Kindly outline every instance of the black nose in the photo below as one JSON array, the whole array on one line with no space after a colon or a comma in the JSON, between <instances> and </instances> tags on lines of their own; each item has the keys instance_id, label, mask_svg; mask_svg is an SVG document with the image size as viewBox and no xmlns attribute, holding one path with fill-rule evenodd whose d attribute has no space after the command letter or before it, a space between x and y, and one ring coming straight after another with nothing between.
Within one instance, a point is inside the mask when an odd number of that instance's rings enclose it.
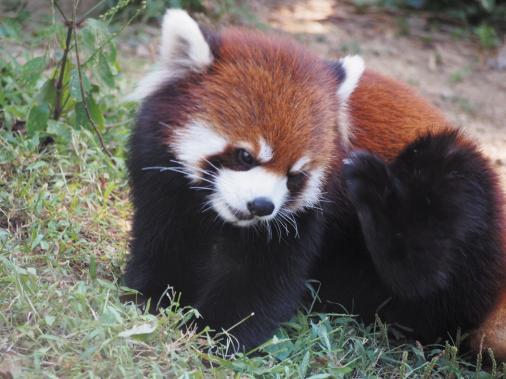
<instances>
[{"instance_id":1,"label":"black nose","mask_svg":"<svg viewBox=\"0 0 506 379\"><path fill-rule=\"evenodd\" d=\"M248 210L254 215L259 216L267 216L271 214L274 210L275 207L273 203L267 198L263 197L259 197L247 203Z\"/></svg>"}]
</instances>

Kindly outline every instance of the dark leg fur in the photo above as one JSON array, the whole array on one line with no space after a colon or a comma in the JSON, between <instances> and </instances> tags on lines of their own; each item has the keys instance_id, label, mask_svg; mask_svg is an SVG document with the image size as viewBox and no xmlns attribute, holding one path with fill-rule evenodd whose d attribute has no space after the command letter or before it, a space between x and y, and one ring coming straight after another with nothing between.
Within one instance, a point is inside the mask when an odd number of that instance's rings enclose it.
<instances>
[{"instance_id":1,"label":"dark leg fur","mask_svg":"<svg viewBox=\"0 0 506 379\"><path fill-rule=\"evenodd\" d=\"M439 134L430 134L418 139L410 145L390 164L367 152L355 152L344 162L343 176L348 195L358 215L365 243L376 272L393 299L392 306L385 313L387 321L404 323L415 329L415 334L426 341L461 327L465 330L475 327L481 322L495 301L502 278L503 261L500 237L500 207L495 178L487 163L474 146L461 140L457 132L446 132ZM377 284L370 282L372 289Z\"/></svg>"},{"instance_id":2,"label":"dark leg fur","mask_svg":"<svg viewBox=\"0 0 506 379\"><path fill-rule=\"evenodd\" d=\"M203 317L194 321L200 329L208 325L218 333L238 324L231 332L239 342L239 349L247 351L271 337L281 322L289 320L300 306L312 254L318 251L319 233L317 220L307 224L307 238L287 241L267 240L267 236L225 225L215 229L200 223L191 224L179 219L179 228L194 230L194 234L181 237L174 230L148 236L146 230L139 238L151 237L151 244L134 244L131 259L127 267L126 284L130 287L137 289L156 304L168 284L182 293L182 303L196 308ZM200 233L198 229L204 226L209 233ZM155 246L153 242L158 240L160 244ZM135 216L140 217L139 210Z\"/></svg>"}]
</instances>

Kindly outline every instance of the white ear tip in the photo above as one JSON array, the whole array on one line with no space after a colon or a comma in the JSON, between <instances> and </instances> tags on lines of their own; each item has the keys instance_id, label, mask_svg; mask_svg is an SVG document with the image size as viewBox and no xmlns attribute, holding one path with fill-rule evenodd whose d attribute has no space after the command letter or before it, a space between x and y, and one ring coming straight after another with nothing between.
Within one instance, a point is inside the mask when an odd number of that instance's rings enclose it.
<instances>
[{"instance_id":1,"label":"white ear tip","mask_svg":"<svg viewBox=\"0 0 506 379\"><path fill-rule=\"evenodd\" d=\"M354 55L350 56L346 56L340 59L340 62L345 73L345 77L342 83L340 83L337 93L341 101L344 102L348 99L355 89L365 69L365 65L364 61L362 57L358 55Z\"/></svg>"},{"instance_id":2,"label":"white ear tip","mask_svg":"<svg viewBox=\"0 0 506 379\"><path fill-rule=\"evenodd\" d=\"M165 14L162 23L160 50L160 61L158 65L158 69L148 74L145 78L141 80L136 90L126 98L126 101L136 101L141 100L157 91L163 84L175 79L184 77L190 71L200 72L212 63L213 57L209 46L196 21L192 19L188 13L181 9L168 9Z\"/></svg>"},{"instance_id":3,"label":"white ear tip","mask_svg":"<svg viewBox=\"0 0 506 379\"><path fill-rule=\"evenodd\" d=\"M170 8L168 9L167 9L162 22L163 28L164 30L167 24L169 24L176 23L178 19L178 21L189 22L189 21L194 23L195 22L184 9L174 9Z\"/></svg>"},{"instance_id":4,"label":"white ear tip","mask_svg":"<svg viewBox=\"0 0 506 379\"><path fill-rule=\"evenodd\" d=\"M167 65L180 65L196 69L200 69L208 65L212 62L212 55L209 47L197 23L186 11L179 9L168 9L164 17L162 24L162 35L160 49L160 55Z\"/></svg>"},{"instance_id":5,"label":"white ear tip","mask_svg":"<svg viewBox=\"0 0 506 379\"><path fill-rule=\"evenodd\" d=\"M365 67L365 63L363 58L359 55L349 55L349 56L342 57L341 62L346 71L348 71L348 69L352 69L356 71L361 73L364 71Z\"/></svg>"}]
</instances>

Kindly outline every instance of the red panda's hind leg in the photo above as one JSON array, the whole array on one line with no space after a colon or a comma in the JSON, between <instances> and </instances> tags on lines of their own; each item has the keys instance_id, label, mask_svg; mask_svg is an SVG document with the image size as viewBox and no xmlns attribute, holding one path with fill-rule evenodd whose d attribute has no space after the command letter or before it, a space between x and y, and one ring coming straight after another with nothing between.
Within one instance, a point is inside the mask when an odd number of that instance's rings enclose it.
<instances>
[{"instance_id":1,"label":"red panda's hind leg","mask_svg":"<svg viewBox=\"0 0 506 379\"><path fill-rule=\"evenodd\" d=\"M478 326L486 317L496 300L500 286L503 256L500 233L500 213L496 179L487 162L473 145L465 141L456 131L445 131L437 134L430 133L417 139L409 145L389 164L369 152L353 152L343 163L343 177L349 198L356 210L369 254L379 275L396 299L406 306L399 313L396 321L406 323L415 330L417 337L427 341L438 336L446 336L448 332L455 332L459 327L468 330Z\"/></svg>"}]
</instances>

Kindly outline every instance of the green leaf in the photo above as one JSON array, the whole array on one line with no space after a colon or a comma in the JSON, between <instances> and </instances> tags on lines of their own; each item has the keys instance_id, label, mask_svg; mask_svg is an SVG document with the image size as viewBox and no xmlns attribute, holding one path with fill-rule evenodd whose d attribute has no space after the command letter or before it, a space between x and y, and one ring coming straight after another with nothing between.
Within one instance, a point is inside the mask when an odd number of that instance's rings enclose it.
<instances>
[{"instance_id":1,"label":"green leaf","mask_svg":"<svg viewBox=\"0 0 506 379\"><path fill-rule=\"evenodd\" d=\"M105 126L105 121L101 110L99 106L95 101L92 96L91 96L87 98L88 111L89 110L91 117L97 126L100 130L103 130Z\"/></svg>"},{"instance_id":2,"label":"green leaf","mask_svg":"<svg viewBox=\"0 0 506 379\"><path fill-rule=\"evenodd\" d=\"M0 24L0 37L6 37L19 38L22 28L21 24L14 19L12 18L5 18Z\"/></svg>"},{"instance_id":3,"label":"green leaf","mask_svg":"<svg viewBox=\"0 0 506 379\"><path fill-rule=\"evenodd\" d=\"M54 23L56 24L52 24L45 26L40 25L42 26L39 28L41 29L37 28L34 42L41 45L49 39L54 38L55 35L62 32L66 32L65 26L61 23Z\"/></svg>"},{"instance_id":4,"label":"green leaf","mask_svg":"<svg viewBox=\"0 0 506 379\"><path fill-rule=\"evenodd\" d=\"M263 350L267 352L273 356L277 359L281 361L287 358L292 353L294 349L294 345L288 337L284 331L278 331L279 336L275 335L272 340L272 343L264 347Z\"/></svg>"},{"instance_id":5,"label":"green leaf","mask_svg":"<svg viewBox=\"0 0 506 379\"><path fill-rule=\"evenodd\" d=\"M105 121L101 110L99 105L95 101L91 95L87 99L87 105L89 113L94 123L95 123L99 130L103 130L105 126ZM76 103L74 108L75 114L75 125L78 127L90 127L90 123L88 115L86 111L85 104L81 102Z\"/></svg>"},{"instance_id":6,"label":"green leaf","mask_svg":"<svg viewBox=\"0 0 506 379\"><path fill-rule=\"evenodd\" d=\"M331 378L333 377L332 374L328 373L321 373L319 374L313 375L307 378L308 379L322 379Z\"/></svg>"},{"instance_id":7,"label":"green leaf","mask_svg":"<svg viewBox=\"0 0 506 379\"><path fill-rule=\"evenodd\" d=\"M103 42L108 38L110 33L106 22L101 21L94 18L90 18L86 20L86 25L85 27L93 33L95 34L95 39L96 37L97 42Z\"/></svg>"},{"instance_id":8,"label":"green leaf","mask_svg":"<svg viewBox=\"0 0 506 379\"><path fill-rule=\"evenodd\" d=\"M498 47L500 44L500 40L495 30L491 25L483 24L478 27L476 27L474 31L478 38L482 47L490 49Z\"/></svg>"},{"instance_id":9,"label":"green leaf","mask_svg":"<svg viewBox=\"0 0 506 379\"><path fill-rule=\"evenodd\" d=\"M50 135L57 140L63 141L65 142L70 141L70 130L69 126L65 124L61 121L49 120L47 125L47 129L46 132Z\"/></svg>"},{"instance_id":10,"label":"green leaf","mask_svg":"<svg viewBox=\"0 0 506 379\"><path fill-rule=\"evenodd\" d=\"M46 130L47 125L49 118L49 108L47 102L42 104L38 105L33 105L29 112L26 125L27 130L31 135L38 131L42 131Z\"/></svg>"},{"instance_id":11,"label":"green leaf","mask_svg":"<svg viewBox=\"0 0 506 379\"><path fill-rule=\"evenodd\" d=\"M111 65L114 65L116 61L117 53L116 45L113 43L109 43L103 47L102 51L106 57L108 61Z\"/></svg>"},{"instance_id":12,"label":"green leaf","mask_svg":"<svg viewBox=\"0 0 506 379\"><path fill-rule=\"evenodd\" d=\"M79 73L77 68L73 68L71 72L70 85L70 94L76 101L81 102L83 101L81 90L81 86ZM84 72L81 72L82 79L82 83L84 94L87 95L91 88L90 82Z\"/></svg>"},{"instance_id":13,"label":"green leaf","mask_svg":"<svg viewBox=\"0 0 506 379\"><path fill-rule=\"evenodd\" d=\"M104 83L110 87L114 87L114 83L115 79L108 62L107 61L106 57L101 53L100 52L98 63L97 72L100 78Z\"/></svg>"},{"instance_id":14,"label":"green leaf","mask_svg":"<svg viewBox=\"0 0 506 379\"><path fill-rule=\"evenodd\" d=\"M95 34L94 30L90 27L89 23L87 21L87 25L80 31L80 35L82 39L82 43L85 48L90 52L95 50L96 48L96 41Z\"/></svg>"},{"instance_id":15,"label":"green leaf","mask_svg":"<svg viewBox=\"0 0 506 379\"><path fill-rule=\"evenodd\" d=\"M299 375L301 378L305 378L307 376L307 372L309 367L310 356L310 352L308 351L307 351L304 356L302 361L299 367Z\"/></svg>"},{"instance_id":16,"label":"green leaf","mask_svg":"<svg viewBox=\"0 0 506 379\"><path fill-rule=\"evenodd\" d=\"M134 336L140 336L147 335L152 333L156 330L157 326L157 325L156 321L155 323L146 323L139 325L133 327L129 329L119 333L119 336L124 338L128 338Z\"/></svg>"},{"instance_id":17,"label":"green leaf","mask_svg":"<svg viewBox=\"0 0 506 379\"><path fill-rule=\"evenodd\" d=\"M97 276L97 272L96 259L94 255L91 255L90 258L89 266L89 270L90 278L93 280L95 280Z\"/></svg>"},{"instance_id":18,"label":"green leaf","mask_svg":"<svg viewBox=\"0 0 506 379\"><path fill-rule=\"evenodd\" d=\"M43 85L39 91L37 95L36 99L39 104L46 103L51 107L54 107L56 96L55 80L53 79L48 79Z\"/></svg>"},{"instance_id":19,"label":"green leaf","mask_svg":"<svg viewBox=\"0 0 506 379\"><path fill-rule=\"evenodd\" d=\"M52 326L54 322L56 319L56 317L54 316L49 315L45 315L44 318L45 321L48 326Z\"/></svg>"},{"instance_id":20,"label":"green leaf","mask_svg":"<svg viewBox=\"0 0 506 379\"><path fill-rule=\"evenodd\" d=\"M36 248L41 242L42 241L44 236L42 234L38 234L34 240L32 241L31 248L32 250Z\"/></svg>"},{"instance_id":21,"label":"green leaf","mask_svg":"<svg viewBox=\"0 0 506 379\"><path fill-rule=\"evenodd\" d=\"M106 23L96 19L91 18L86 20L86 24L80 33L82 36L82 40L83 44L87 50L91 53L96 52L98 48L108 40L112 36Z\"/></svg>"},{"instance_id":22,"label":"green leaf","mask_svg":"<svg viewBox=\"0 0 506 379\"><path fill-rule=\"evenodd\" d=\"M31 59L27 62L21 67L20 76L21 81L26 84L32 86L35 84L40 77L46 66L46 61L45 57L39 57Z\"/></svg>"},{"instance_id":23,"label":"green leaf","mask_svg":"<svg viewBox=\"0 0 506 379\"><path fill-rule=\"evenodd\" d=\"M106 305L103 312L99 320L105 324L111 325L119 323L123 323L123 320L119 312L113 307L109 305Z\"/></svg>"},{"instance_id":24,"label":"green leaf","mask_svg":"<svg viewBox=\"0 0 506 379\"><path fill-rule=\"evenodd\" d=\"M35 171L39 170L44 167L47 167L47 163L44 161L38 160L26 166L26 170L29 171Z\"/></svg>"},{"instance_id":25,"label":"green leaf","mask_svg":"<svg viewBox=\"0 0 506 379\"><path fill-rule=\"evenodd\" d=\"M83 103L81 102L77 102L79 103L76 103L74 108L75 114L75 126L78 127L87 127L89 123L89 122L85 108Z\"/></svg>"}]
</instances>

